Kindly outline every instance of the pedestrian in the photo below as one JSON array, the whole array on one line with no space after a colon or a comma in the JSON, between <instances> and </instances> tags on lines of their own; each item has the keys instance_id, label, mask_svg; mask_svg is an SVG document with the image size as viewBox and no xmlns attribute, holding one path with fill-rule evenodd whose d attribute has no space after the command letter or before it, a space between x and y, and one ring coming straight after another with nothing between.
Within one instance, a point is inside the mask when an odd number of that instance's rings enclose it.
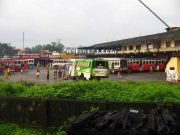
<instances>
[{"instance_id":1,"label":"pedestrian","mask_svg":"<svg viewBox=\"0 0 180 135\"><path fill-rule=\"evenodd\" d=\"M39 67L37 67L37 77L39 80L40 71Z\"/></svg>"},{"instance_id":2,"label":"pedestrian","mask_svg":"<svg viewBox=\"0 0 180 135\"><path fill-rule=\"evenodd\" d=\"M10 73L10 69L9 68L7 69L8 75L8 76L12 75Z\"/></svg>"},{"instance_id":3,"label":"pedestrian","mask_svg":"<svg viewBox=\"0 0 180 135\"><path fill-rule=\"evenodd\" d=\"M121 78L121 73L119 69L118 74L118 78Z\"/></svg>"},{"instance_id":4,"label":"pedestrian","mask_svg":"<svg viewBox=\"0 0 180 135\"><path fill-rule=\"evenodd\" d=\"M157 65L157 70L159 73L159 65Z\"/></svg>"},{"instance_id":5,"label":"pedestrian","mask_svg":"<svg viewBox=\"0 0 180 135\"><path fill-rule=\"evenodd\" d=\"M60 68L58 70L58 78L59 80L62 76L62 72Z\"/></svg>"},{"instance_id":6,"label":"pedestrian","mask_svg":"<svg viewBox=\"0 0 180 135\"><path fill-rule=\"evenodd\" d=\"M79 77L80 80L85 80L84 73L81 73L81 75Z\"/></svg>"},{"instance_id":7,"label":"pedestrian","mask_svg":"<svg viewBox=\"0 0 180 135\"><path fill-rule=\"evenodd\" d=\"M153 72L153 68L154 67L150 66L150 72Z\"/></svg>"},{"instance_id":8,"label":"pedestrian","mask_svg":"<svg viewBox=\"0 0 180 135\"><path fill-rule=\"evenodd\" d=\"M68 80L70 76L69 72L71 71L69 71L70 69L70 65L67 64L66 69L66 75Z\"/></svg>"},{"instance_id":9,"label":"pedestrian","mask_svg":"<svg viewBox=\"0 0 180 135\"><path fill-rule=\"evenodd\" d=\"M54 79L57 79L57 69L55 67L54 72Z\"/></svg>"},{"instance_id":10,"label":"pedestrian","mask_svg":"<svg viewBox=\"0 0 180 135\"><path fill-rule=\"evenodd\" d=\"M22 75L23 72L23 68L21 66L21 70L20 71Z\"/></svg>"},{"instance_id":11,"label":"pedestrian","mask_svg":"<svg viewBox=\"0 0 180 135\"><path fill-rule=\"evenodd\" d=\"M49 70L47 70L47 80L49 80Z\"/></svg>"},{"instance_id":12,"label":"pedestrian","mask_svg":"<svg viewBox=\"0 0 180 135\"><path fill-rule=\"evenodd\" d=\"M4 76L7 80L8 78L8 71L6 70L4 70Z\"/></svg>"},{"instance_id":13,"label":"pedestrian","mask_svg":"<svg viewBox=\"0 0 180 135\"><path fill-rule=\"evenodd\" d=\"M65 77L65 70L63 66L61 71L62 73L62 78L64 81Z\"/></svg>"}]
</instances>

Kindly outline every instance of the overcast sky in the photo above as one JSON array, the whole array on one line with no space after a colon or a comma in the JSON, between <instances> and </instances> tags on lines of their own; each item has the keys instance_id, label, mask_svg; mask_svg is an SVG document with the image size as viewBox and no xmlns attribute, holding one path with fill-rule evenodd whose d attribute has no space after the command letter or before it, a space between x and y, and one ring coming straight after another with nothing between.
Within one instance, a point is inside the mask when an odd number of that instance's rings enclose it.
<instances>
[{"instance_id":1,"label":"overcast sky","mask_svg":"<svg viewBox=\"0 0 180 135\"><path fill-rule=\"evenodd\" d=\"M99 43L112 41L146 35L159 33L160 32L165 32L166 26L161 22L149 11L137 0L0 0L0 43L10 43L17 48L22 48L23 44L23 31L25 34L25 47L30 47L34 46L38 44L46 44L52 41L60 41L67 47L72 47L87 46ZM141 0L146 4L166 22L169 26L173 27L180 26L180 0Z\"/></svg>"}]
</instances>

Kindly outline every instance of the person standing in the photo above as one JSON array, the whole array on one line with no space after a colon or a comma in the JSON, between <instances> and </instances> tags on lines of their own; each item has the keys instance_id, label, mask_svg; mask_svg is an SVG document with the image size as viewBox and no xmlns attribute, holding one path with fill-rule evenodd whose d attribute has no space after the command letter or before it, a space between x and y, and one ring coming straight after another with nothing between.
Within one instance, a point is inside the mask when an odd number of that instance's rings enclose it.
<instances>
[{"instance_id":1,"label":"person standing","mask_svg":"<svg viewBox=\"0 0 180 135\"><path fill-rule=\"evenodd\" d=\"M58 70L58 78L59 80L62 76L62 72L60 68Z\"/></svg>"},{"instance_id":2,"label":"person standing","mask_svg":"<svg viewBox=\"0 0 180 135\"><path fill-rule=\"evenodd\" d=\"M118 73L118 78L121 78L121 73L119 68Z\"/></svg>"},{"instance_id":3,"label":"person standing","mask_svg":"<svg viewBox=\"0 0 180 135\"><path fill-rule=\"evenodd\" d=\"M40 71L39 67L37 67L37 77L39 80Z\"/></svg>"},{"instance_id":4,"label":"person standing","mask_svg":"<svg viewBox=\"0 0 180 135\"><path fill-rule=\"evenodd\" d=\"M55 67L54 72L54 79L57 79L57 69Z\"/></svg>"},{"instance_id":5,"label":"person standing","mask_svg":"<svg viewBox=\"0 0 180 135\"><path fill-rule=\"evenodd\" d=\"M47 80L49 80L49 70L47 70Z\"/></svg>"},{"instance_id":6,"label":"person standing","mask_svg":"<svg viewBox=\"0 0 180 135\"><path fill-rule=\"evenodd\" d=\"M21 75L23 72L23 68L21 66Z\"/></svg>"},{"instance_id":7,"label":"person standing","mask_svg":"<svg viewBox=\"0 0 180 135\"><path fill-rule=\"evenodd\" d=\"M10 75L10 69L9 68L7 69L8 75L9 77Z\"/></svg>"},{"instance_id":8,"label":"person standing","mask_svg":"<svg viewBox=\"0 0 180 135\"><path fill-rule=\"evenodd\" d=\"M6 70L4 70L4 76L7 80L8 78L8 71Z\"/></svg>"},{"instance_id":9,"label":"person standing","mask_svg":"<svg viewBox=\"0 0 180 135\"><path fill-rule=\"evenodd\" d=\"M65 72L66 80L70 79L69 78L69 65L67 63L65 66Z\"/></svg>"},{"instance_id":10,"label":"person standing","mask_svg":"<svg viewBox=\"0 0 180 135\"><path fill-rule=\"evenodd\" d=\"M65 68L63 66L62 71L62 80L66 79L65 78Z\"/></svg>"}]
</instances>

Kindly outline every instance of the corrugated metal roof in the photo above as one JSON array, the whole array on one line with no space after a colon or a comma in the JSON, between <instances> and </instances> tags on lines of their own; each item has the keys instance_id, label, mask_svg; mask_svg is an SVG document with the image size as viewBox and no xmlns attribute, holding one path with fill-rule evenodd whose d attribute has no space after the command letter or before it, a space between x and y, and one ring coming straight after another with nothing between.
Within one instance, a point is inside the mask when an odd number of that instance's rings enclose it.
<instances>
[{"instance_id":1,"label":"corrugated metal roof","mask_svg":"<svg viewBox=\"0 0 180 135\"><path fill-rule=\"evenodd\" d=\"M151 41L153 40L168 39L176 37L180 37L180 30L178 30L175 32L172 31L161 33L150 35L138 37L126 39L120 40L109 42L97 44L87 47L82 48L84 47L79 48L82 49L88 49L92 48L90 49L106 48L114 48L118 46L125 45L127 45L131 43L137 43Z\"/></svg>"}]
</instances>

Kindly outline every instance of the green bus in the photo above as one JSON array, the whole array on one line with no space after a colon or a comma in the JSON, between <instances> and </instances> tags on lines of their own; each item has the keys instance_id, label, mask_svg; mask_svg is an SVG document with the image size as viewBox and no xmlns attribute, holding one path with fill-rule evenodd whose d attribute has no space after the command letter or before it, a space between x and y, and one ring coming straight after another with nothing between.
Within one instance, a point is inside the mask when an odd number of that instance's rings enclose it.
<instances>
[{"instance_id":1,"label":"green bus","mask_svg":"<svg viewBox=\"0 0 180 135\"><path fill-rule=\"evenodd\" d=\"M75 78L75 79L79 78L82 74L83 73L84 78L88 80L91 79L97 79L104 78L108 78L109 75L108 62L107 60L103 60L87 59L71 59L71 63L72 62L70 66L70 70L69 68L70 73L69 73L71 78Z\"/></svg>"}]
</instances>

